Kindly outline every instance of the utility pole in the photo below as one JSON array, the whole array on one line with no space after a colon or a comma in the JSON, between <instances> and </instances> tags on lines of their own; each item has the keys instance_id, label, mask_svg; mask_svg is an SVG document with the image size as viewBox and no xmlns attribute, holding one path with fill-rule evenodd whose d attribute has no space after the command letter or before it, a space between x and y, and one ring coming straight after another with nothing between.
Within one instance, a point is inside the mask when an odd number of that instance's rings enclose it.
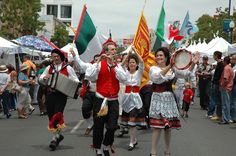
<instances>
[{"instance_id":1,"label":"utility pole","mask_svg":"<svg viewBox=\"0 0 236 156\"><path fill-rule=\"evenodd\" d=\"M228 16L230 19L231 6L231 0L229 0L229 7L228 12Z\"/></svg>"},{"instance_id":2,"label":"utility pole","mask_svg":"<svg viewBox=\"0 0 236 156\"><path fill-rule=\"evenodd\" d=\"M228 40L231 45L232 43L232 31L230 27L230 22L229 24L229 29L230 29L228 33ZM229 5L228 12L228 16L229 20L231 20L230 16L231 6L231 0L229 0Z\"/></svg>"}]
</instances>

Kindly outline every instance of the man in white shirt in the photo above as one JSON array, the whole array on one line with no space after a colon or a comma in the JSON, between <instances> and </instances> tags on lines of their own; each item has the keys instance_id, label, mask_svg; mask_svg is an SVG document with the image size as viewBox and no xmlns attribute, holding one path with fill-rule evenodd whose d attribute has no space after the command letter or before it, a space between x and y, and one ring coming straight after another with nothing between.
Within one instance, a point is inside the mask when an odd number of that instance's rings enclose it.
<instances>
[{"instance_id":1,"label":"man in white shirt","mask_svg":"<svg viewBox=\"0 0 236 156\"><path fill-rule=\"evenodd\" d=\"M97 156L102 156L102 150L101 146L103 143L103 150L104 156L110 156L109 152L109 148L112 147L114 140L114 133L118 127L119 107L118 98L118 94L120 87L119 81L126 81L126 74L124 70L120 65L116 63L115 58L116 50L116 46L114 42L108 42L104 47L105 54L101 54L101 61L90 66L86 71L85 78L91 81L96 81L96 92L95 103L93 110L94 125L93 132L93 145L96 150ZM102 103L106 101L107 102L108 110L108 114L99 117L98 112L100 111ZM106 123L106 131L104 136L104 127Z\"/></svg>"},{"instance_id":2,"label":"man in white shirt","mask_svg":"<svg viewBox=\"0 0 236 156\"><path fill-rule=\"evenodd\" d=\"M54 134L49 146L50 147L53 152L59 144L64 138L64 137L61 133L61 129L65 128L63 113L65 106L67 102L67 96L64 94L54 89L50 88L48 88L48 92L47 92L45 104L47 108L47 112L49 119L49 123L48 130ZM63 53L59 50L58 49L54 49L51 53L52 59L53 59L53 63L49 66L48 66L38 80L46 84L50 76L54 73L59 72L64 75L73 80L78 82L79 81L75 72L74 69L65 62L65 57Z\"/></svg>"}]
</instances>

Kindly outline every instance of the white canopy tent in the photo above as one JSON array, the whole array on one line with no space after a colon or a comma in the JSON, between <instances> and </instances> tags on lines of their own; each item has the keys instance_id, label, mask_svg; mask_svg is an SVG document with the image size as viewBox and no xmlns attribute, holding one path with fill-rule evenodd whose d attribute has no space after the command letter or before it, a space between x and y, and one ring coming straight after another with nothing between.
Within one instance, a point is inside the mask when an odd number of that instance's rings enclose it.
<instances>
[{"instance_id":1,"label":"white canopy tent","mask_svg":"<svg viewBox=\"0 0 236 156\"><path fill-rule=\"evenodd\" d=\"M236 54L236 43L232 44L228 47L228 53L231 54Z\"/></svg>"},{"instance_id":2,"label":"white canopy tent","mask_svg":"<svg viewBox=\"0 0 236 156\"><path fill-rule=\"evenodd\" d=\"M221 37L217 37L213 39L207 44L204 42L196 45L192 45L188 46L188 48L187 49L192 52L196 52L197 51L201 53L203 55L207 55L212 58L215 51L219 51L223 53L224 56L227 56L228 55L229 47L232 45L226 41L226 40Z\"/></svg>"},{"instance_id":3,"label":"white canopy tent","mask_svg":"<svg viewBox=\"0 0 236 156\"><path fill-rule=\"evenodd\" d=\"M20 46L9 41L1 37L0 38L0 65L5 64L11 64L16 67L15 53L16 54L23 53L21 48ZM19 63L21 63L19 57L18 58Z\"/></svg>"},{"instance_id":4,"label":"white canopy tent","mask_svg":"<svg viewBox=\"0 0 236 156\"><path fill-rule=\"evenodd\" d=\"M227 56L228 54L228 48L231 44L229 43L224 39L220 37L216 38L212 44L209 43L206 48L207 49L205 49L200 52L205 53L210 56L214 56L213 55L215 51L219 51L223 53L224 56Z\"/></svg>"}]
</instances>

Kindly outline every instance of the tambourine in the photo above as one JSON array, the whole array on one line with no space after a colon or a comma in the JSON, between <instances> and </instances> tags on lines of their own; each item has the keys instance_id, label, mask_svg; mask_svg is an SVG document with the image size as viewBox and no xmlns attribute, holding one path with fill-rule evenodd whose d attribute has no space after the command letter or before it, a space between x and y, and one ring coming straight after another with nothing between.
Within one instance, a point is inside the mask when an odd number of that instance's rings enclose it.
<instances>
[{"instance_id":1,"label":"tambourine","mask_svg":"<svg viewBox=\"0 0 236 156\"><path fill-rule=\"evenodd\" d=\"M171 61L175 64L173 65L174 67L175 68L179 70L184 70L189 68L192 63L192 56L191 52L188 51L184 49L183 49L176 51L172 56Z\"/></svg>"}]
</instances>

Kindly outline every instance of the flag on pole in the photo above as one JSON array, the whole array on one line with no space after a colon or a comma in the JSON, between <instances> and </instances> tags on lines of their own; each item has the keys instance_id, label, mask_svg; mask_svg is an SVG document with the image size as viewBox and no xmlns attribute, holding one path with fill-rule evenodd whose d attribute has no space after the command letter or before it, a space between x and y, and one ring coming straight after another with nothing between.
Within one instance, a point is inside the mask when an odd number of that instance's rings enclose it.
<instances>
[{"instance_id":1,"label":"flag on pole","mask_svg":"<svg viewBox=\"0 0 236 156\"><path fill-rule=\"evenodd\" d=\"M91 62L89 61L93 60L93 56L100 53L102 50L102 44L104 40L102 37L103 36L99 34L94 24L87 11L87 9L85 5L84 6L79 23L77 29L76 34L74 39L76 46L77 49L81 59L86 62Z\"/></svg>"},{"instance_id":2,"label":"flag on pole","mask_svg":"<svg viewBox=\"0 0 236 156\"><path fill-rule=\"evenodd\" d=\"M162 5L161 10L157 24L156 30L155 31L155 35L153 39L153 43L154 43L151 48L153 52L154 51L155 51L162 46L162 43L165 43L169 45L173 41L174 37L172 35L170 38L170 26L171 26L170 24L166 24L165 19L166 15L165 13L164 4L165 0L163 0L163 1Z\"/></svg>"},{"instance_id":3,"label":"flag on pole","mask_svg":"<svg viewBox=\"0 0 236 156\"><path fill-rule=\"evenodd\" d=\"M137 50L139 54L144 60L148 57L149 53L149 49L150 41L149 32L146 20L143 14L143 13L142 11L138 26L134 39L133 44L134 46Z\"/></svg>"},{"instance_id":4,"label":"flag on pole","mask_svg":"<svg viewBox=\"0 0 236 156\"><path fill-rule=\"evenodd\" d=\"M145 65L143 76L141 82L141 87L145 85L149 80L149 71L150 67L156 63L154 55L150 52L150 47L149 49L150 43L150 39L149 32L147 24L145 17L142 11L138 26L133 43L134 47L138 50L137 51L142 58L144 62L144 67Z\"/></svg>"},{"instance_id":5,"label":"flag on pole","mask_svg":"<svg viewBox=\"0 0 236 156\"><path fill-rule=\"evenodd\" d=\"M180 35L187 37L188 35L187 34L187 30L190 25L189 24L189 11L187 12L181 27L180 31Z\"/></svg>"}]
</instances>

